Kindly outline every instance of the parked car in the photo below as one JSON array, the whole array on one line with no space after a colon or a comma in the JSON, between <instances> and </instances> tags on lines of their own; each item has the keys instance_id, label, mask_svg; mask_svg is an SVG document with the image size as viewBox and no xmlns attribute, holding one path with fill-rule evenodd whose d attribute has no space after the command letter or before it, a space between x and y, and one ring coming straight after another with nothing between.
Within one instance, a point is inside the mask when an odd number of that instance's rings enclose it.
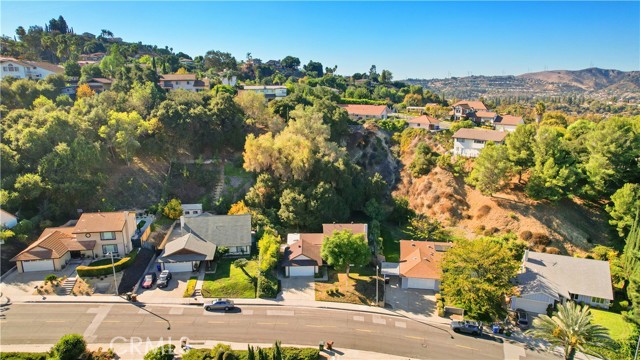
<instances>
[{"instance_id":1,"label":"parked car","mask_svg":"<svg viewBox=\"0 0 640 360\"><path fill-rule=\"evenodd\" d=\"M204 309L208 311L213 310L223 310L227 311L233 309L235 306L233 301L228 299L218 299L204 304Z\"/></svg>"},{"instance_id":2,"label":"parked car","mask_svg":"<svg viewBox=\"0 0 640 360\"><path fill-rule=\"evenodd\" d=\"M472 321L452 321L450 326L453 331L457 333L466 333L471 334L476 336L482 334L483 330L482 326L482 322Z\"/></svg>"},{"instance_id":3,"label":"parked car","mask_svg":"<svg viewBox=\"0 0 640 360\"><path fill-rule=\"evenodd\" d=\"M154 273L147 273L143 279L141 287L147 289L151 288L156 281L156 274Z\"/></svg>"},{"instance_id":4,"label":"parked car","mask_svg":"<svg viewBox=\"0 0 640 360\"><path fill-rule=\"evenodd\" d=\"M172 274L167 270L163 270L159 276L157 284L158 288L164 288L168 286L169 281L172 277Z\"/></svg>"},{"instance_id":5,"label":"parked car","mask_svg":"<svg viewBox=\"0 0 640 360\"><path fill-rule=\"evenodd\" d=\"M517 309L516 312L516 319L518 326L522 327L526 327L525 328L529 326L529 317L527 313L527 312L522 309Z\"/></svg>"}]
</instances>

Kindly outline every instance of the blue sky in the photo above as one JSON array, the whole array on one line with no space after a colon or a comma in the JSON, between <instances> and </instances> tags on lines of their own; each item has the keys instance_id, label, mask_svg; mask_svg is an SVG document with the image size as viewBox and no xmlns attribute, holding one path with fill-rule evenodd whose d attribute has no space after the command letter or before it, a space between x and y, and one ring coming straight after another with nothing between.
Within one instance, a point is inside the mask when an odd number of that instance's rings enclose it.
<instances>
[{"instance_id":1,"label":"blue sky","mask_svg":"<svg viewBox=\"0 0 640 360\"><path fill-rule=\"evenodd\" d=\"M98 34L101 29L108 29L126 41L167 46L195 57L212 49L230 52L239 60L244 59L248 51L261 60L278 59L291 55L299 57L303 63L313 60L322 62L324 66L338 65L338 73L347 74L367 71L373 63L379 70L390 69L396 79L480 75L520 74L525 72L558 69L576 70L593 66L623 70L640 70L640 2L341 2L172 2L164 1L142 2L13 2L1 0L1 33L13 36L16 26L43 25L51 18L62 14L76 33L89 32Z\"/></svg>"}]
</instances>

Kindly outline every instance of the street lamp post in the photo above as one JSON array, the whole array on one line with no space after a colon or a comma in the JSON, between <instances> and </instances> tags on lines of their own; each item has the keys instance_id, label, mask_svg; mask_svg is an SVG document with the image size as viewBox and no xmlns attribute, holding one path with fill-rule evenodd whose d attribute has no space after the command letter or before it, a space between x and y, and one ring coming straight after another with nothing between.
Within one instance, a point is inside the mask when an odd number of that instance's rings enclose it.
<instances>
[{"instance_id":1,"label":"street lamp post","mask_svg":"<svg viewBox=\"0 0 640 360\"><path fill-rule=\"evenodd\" d=\"M114 280L114 284L115 288L114 290L116 297L118 294L118 288L116 274L114 262L113 256L113 252L109 252L109 254L111 258L113 272Z\"/></svg>"}]
</instances>

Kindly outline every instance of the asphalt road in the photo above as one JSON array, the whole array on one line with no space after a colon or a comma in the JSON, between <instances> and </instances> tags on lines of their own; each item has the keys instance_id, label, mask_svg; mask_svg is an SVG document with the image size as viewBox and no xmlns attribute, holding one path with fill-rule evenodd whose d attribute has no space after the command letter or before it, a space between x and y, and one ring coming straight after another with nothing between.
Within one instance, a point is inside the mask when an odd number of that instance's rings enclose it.
<instances>
[{"instance_id":1,"label":"asphalt road","mask_svg":"<svg viewBox=\"0 0 640 360\"><path fill-rule=\"evenodd\" d=\"M117 342L124 342L131 338L149 339L153 341L170 338L175 341L185 336L192 340L209 340L254 343L272 343L278 339L284 343L317 346L319 341L333 340L336 348L363 350L421 359L505 359L505 351L501 339L486 335L480 338L450 333L446 327L433 326L415 322L406 318L348 311L272 306L244 306L234 312L206 312L201 307L178 306L150 306L142 308L129 304L15 304L2 313L0 320L0 344L53 344L63 335L70 333L83 334L89 343L110 343L115 337ZM552 359L552 355L528 352L519 359Z\"/></svg>"}]
</instances>

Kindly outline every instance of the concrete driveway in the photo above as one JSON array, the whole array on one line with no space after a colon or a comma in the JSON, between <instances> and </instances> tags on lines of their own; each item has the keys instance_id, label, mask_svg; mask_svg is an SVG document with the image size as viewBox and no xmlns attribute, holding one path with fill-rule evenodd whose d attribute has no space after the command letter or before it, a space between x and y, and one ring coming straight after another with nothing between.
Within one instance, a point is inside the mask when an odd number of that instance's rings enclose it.
<instances>
[{"instance_id":1,"label":"concrete driveway","mask_svg":"<svg viewBox=\"0 0 640 360\"><path fill-rule=\"evenodd\" d=\"M315 300L315 281L314 277L293 277L285 278L283 277L280 279L281 283L281 292L278 296L278 300Z\"/></svg>"},{"instance_id":2,"label":"concrete driveway","mask_svg":"<svg viewBox=\"0 0 640 360\"><path fill-rule=\"evenodd\" d=\"M393 310L403 312L409 315L415 315L429 317L436 316L436 308L435 291L431 290L413 289L402 289L400 286L398 277L395 276L390 278L389 284L385 286L385 306L390 306Z\"/></svg>"},{"instance_id":3,"label":"concrete driveway","mask_svg":"<svg viewBox=\"0 0 640 360\"><path fill-rule=\"evenodd\" d=\"M46 276L50 274L54 274L59 277L67 276L68 277L75 275L75 268L80 265L80 262L76 263L70 263L65 268L60 271L44 271L20 273L16 271L3 275L0 285L0 292L6 297L30 295L33 295L35 287L43 284ZM85 263L89 262L87 259Z\"/></svg>"},{"instance_id":4,"label":"concrete driveway","mask_svg":"<svg viewBox=\"0 0 640 360\"><path fill-rule=\"evenodd\" d=\"M189 278L194 275L190 272L180 272L176 273L172 273L172 278L166 288L158 288L155 283L151 289L144 289L140 287L137 292L138 298L142 301L150 301L165 298L182 298ZM155 275L159 276L158 271Z\"/></svg>"}]
</instances>

